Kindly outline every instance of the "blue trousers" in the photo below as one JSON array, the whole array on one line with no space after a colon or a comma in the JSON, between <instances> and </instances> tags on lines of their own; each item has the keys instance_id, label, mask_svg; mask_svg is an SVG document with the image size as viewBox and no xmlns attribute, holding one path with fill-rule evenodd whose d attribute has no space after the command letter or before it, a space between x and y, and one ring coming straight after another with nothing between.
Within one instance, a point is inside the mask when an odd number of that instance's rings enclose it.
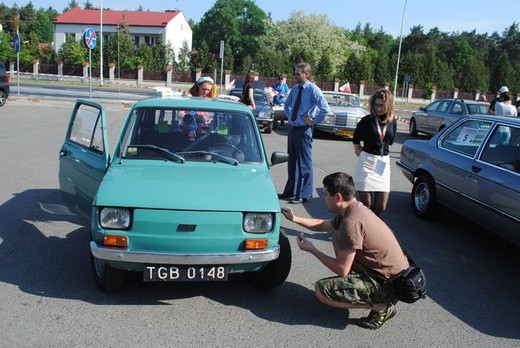
<instances>
[{"instance_id":1,"label":"blue trousers","mask_svg":"<svg viewBox=\"0 0 520 348\"><path fill-rule=\"evenodd\" d=\"M284 195L293 195L297 198L312 198L313 190L313 175L312 152L312 128L308 126L296 127L289 127L288 136L287 151L289 155L288 166L288 179L283 192Z\"/></svg>"}]
</instances>

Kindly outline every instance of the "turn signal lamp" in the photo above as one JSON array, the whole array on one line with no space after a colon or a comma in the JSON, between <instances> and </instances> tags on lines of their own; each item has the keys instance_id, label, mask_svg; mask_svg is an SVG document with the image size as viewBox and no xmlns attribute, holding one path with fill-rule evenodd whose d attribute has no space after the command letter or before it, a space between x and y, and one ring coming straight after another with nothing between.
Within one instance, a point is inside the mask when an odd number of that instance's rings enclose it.
<instances>
[{"instance_id":1,"label":"turn signal lamp","mask_svg":"<svg viewBox=\"0 0 520 348\"><path fill-rule=\"evenodd\" d=\"M245 250L262 250L267 248L268 243L268 239L247 239L245 242Z\"/></svg>"},{"instance_id":2,"label":"turn signal lamp","mask_svg":"<svg viewBox=\"0 0 520 348\"><path fill-rule=\"evenodd\" d=\"M126 236L104 235L104 245L106 246L119 247L127 247L128 245L128 241Z\"/></svg>"}]
</instances>

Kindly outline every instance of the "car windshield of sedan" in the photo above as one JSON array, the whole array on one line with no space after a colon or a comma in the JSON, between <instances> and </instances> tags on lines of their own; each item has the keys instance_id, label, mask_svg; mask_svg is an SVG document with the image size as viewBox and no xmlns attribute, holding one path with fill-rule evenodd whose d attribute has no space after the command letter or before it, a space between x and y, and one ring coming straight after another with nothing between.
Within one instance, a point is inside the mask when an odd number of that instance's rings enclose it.
<instances>
[{"instance_id":1,"label":"car windshield of sedan","mask_svg":"<svg viewBox=\"0 0 520 348\"><path fill-rule=\"evenodd\" d=\"M358 97L354 95L347 95L331 93L323 93L324 97L330 106L343 106L356 107L356 108L360 107L360 103Z\"/></svg>"},{"instance_id":2,"label":"car windshield of sedan","mask_svg":"<svg viewBox=\"0 0 520 348\"><path fill-rule=\"evenodd\" d=\"M261 148L256 132L256 126L246 114L238 112L190 109L192 110L157 108L136 108L130 118L120 146L120 158L125 159L152 159L169 160L178 162L193 161L204 161L223 162L235 165L239 163L257 163L262 161Z\"/></svg>"}]
</instances>

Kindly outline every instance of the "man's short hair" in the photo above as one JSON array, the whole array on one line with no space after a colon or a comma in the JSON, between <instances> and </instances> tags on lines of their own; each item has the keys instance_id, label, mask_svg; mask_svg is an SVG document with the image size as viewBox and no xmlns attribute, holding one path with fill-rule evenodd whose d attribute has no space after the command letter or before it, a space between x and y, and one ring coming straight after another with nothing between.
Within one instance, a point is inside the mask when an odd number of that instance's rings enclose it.
<instances>
[{"instance_id":1,"label":"man's short hair","mask_svg":"<svg viewBox=\"0 0 520 348\"><path fill-rule=\"evenodd\" d=\"M352 176L343 172L337 172L327 175L323 180L323 185L327 190L330 195L334 195L338 193L342 194L344 200L349 200L354 197L356 192L354 182Z\"/></svg>"}]
</instances>

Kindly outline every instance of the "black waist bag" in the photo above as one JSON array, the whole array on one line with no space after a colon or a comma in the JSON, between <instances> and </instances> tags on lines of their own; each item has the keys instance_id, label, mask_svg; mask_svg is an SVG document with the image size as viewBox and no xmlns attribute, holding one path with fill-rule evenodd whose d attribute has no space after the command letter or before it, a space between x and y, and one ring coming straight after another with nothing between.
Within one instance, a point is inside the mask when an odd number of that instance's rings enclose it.
<instances>
[{"instance_id":1,"label":"black waist bag","mask_svg":"<svg viewBox=\"0 0 520 348\"><path fill-rule=\"evenodd\" d=\"M426 278L424 273L422 269L417 266L412 264L409 268L403 271L391 280L394 289L399 300L408 303L413 303L422 298L426 298Z\"/></svg>"}]
</instances>

